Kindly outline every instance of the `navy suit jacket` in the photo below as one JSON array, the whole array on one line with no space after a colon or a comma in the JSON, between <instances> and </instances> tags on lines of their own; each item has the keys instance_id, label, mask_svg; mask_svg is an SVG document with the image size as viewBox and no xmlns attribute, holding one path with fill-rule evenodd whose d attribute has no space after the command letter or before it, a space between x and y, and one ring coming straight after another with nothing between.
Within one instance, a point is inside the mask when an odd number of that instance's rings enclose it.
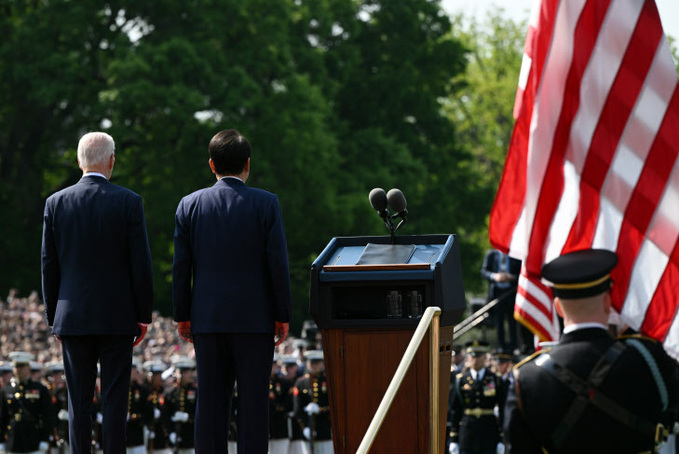
<instances>
[{"instance_id":1,"label":"navy suit jacket","mask_svg":"<svg viewBox=\"0 0 679 454\"><path fill-rule=\"evenodd\" d=\"M83 177L79 182L50 196L45 204L42 249L42 285L48 323L56 335L138 335L138 323L150 323L153 300L152 267L142 201L140 196L101 177L92 175Z\"/></svg>"},{"instance_id":2,"label":"navy suit jacket","mask_svg":"<svg viewBox=\"0 0 679 454\"><path fill-rule=\"evenodd\" d=\"M197 191L183 198L178 205L175 218L173 280L174 320L179 321L191 321L192 334L221 333L274 333L274 321L289 322L291 315L291 301L287 249L282 216L277 196L264 190L249 187L243 182L234 178L222 178L214 186Z\"/></svg>"}]
</instances>

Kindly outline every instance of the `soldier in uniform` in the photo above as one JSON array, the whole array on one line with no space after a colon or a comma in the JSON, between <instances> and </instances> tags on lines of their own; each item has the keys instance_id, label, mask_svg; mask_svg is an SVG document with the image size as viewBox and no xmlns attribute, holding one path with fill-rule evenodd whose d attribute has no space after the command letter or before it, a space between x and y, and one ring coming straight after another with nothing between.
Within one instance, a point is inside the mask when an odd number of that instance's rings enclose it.
<instances>
[{"instance_id":1,"label":"soldier in uniform","mask_svg":"<svg viewBox=\"0 0 679 454\"><path fill-rule=\"evenodd\" d=\"M611 274L617 262L616 254L607 250L586 249L565 254L543 266L542 277L552 285L555 308L564 321L564 333L558 345L540 351L514 368L515 381L508 398L506 408L505 433L508 452L525 454L596 453L632 453L651 452L655 450L656 427L660 421L669 423L677 407L679 384L676 364L667 356L659 342L639 336L614 339L606 328L611 310Z\"/></svg>"},{"instance_id":2,"label":"soldier in uniform","mask_svg":"<svg viewBox=\"0 0 679 454\"><path fill-rule=\"evenodd\" d=\"M149 398L150 393L143 380L141 360L137 357L132 357L132 363L129 395L128 400L128 414L126 432L126 450L127 454L146 454L145 437L145 428L149 427L153 420L153 407Z\"/></svg>"},{"instance_id":3,"label":"soldier in uniform","mask_svg":"<svg viewBox=\"0 0 679 454\"><path fill-rule=\"evenodd\" d=\"M269 454L287 454L290 442L290 437L288 427L288 416L292 409L292 383L279 372L279 360L277 355L274 356L270 381L269 402Z\"/></svg>"},{"instance_id":4,"label":"soldier in uniform","mask_svg":"<svg viewBox=\"0 0 679 454\"><path fill-rule=\"evenodd\" d=\"M293 390L294 410L298 423L303 429L303 434L310 443L310 451L317 454L333 453L328 388L328 384L324 369L323 354L320 350L309 350L303 353L307 361L308 372L297 381Z\"/></svg>"},{"instance_id":5,"label":"soldier in uniform","mask_svg":"<svg viewBox=\"0 0 679 454\"><path fill-rule=\"evenodd\" d=\"M474 340L464 344L469 358L470 367L457 375L452 389L450 448L451 454L500 454L504 452L504 447L501 441L501 422L503 409L498 406L503 400L500 389L500 381L496 374L486 367L486 362L489 350L488 343Z\"/></svg>"},{"instance_id":6,"label":"soldier in uniform","mask_svg":"<svg viewBox=\"0 0 679 454\"><path fill-rule=\"evenodd\" d=\"M174 448L174 452L181 454L194 454L194 425L197 393L196 380L196 362L190 358L183 356L175 356L171 358L175 371L175 384L165 395L165 403L162 416L169 434L169 439Z\"/></svg>"},{"instance_id":7,"label":"soldier in uniform","mask_svg":"<svg viewBox=\"0 0 679 454\"><path fill-rule=\"evenodd\" d=\"M50 439L50 452L53 454L64 454L69 452L68 441L68 398L64 373L63 361L57 361L46 364L45 369L45 377L48 384L47 386L52 398L54 429Z\"/></svg>"},{"instance_id":8,"label":"soldier in uniform","mask_svg":"<svg viewBox=\"0 0 679 454\"><path fill-rule=\"evenodd\" d=\"M53 428L53 413L50 394L46 387L30 378L30 362L35 357L31 353L23 352L12 352L10 358L14 364L14 378L2 387L2 400L0 404L0 450L9 453L33 453L39 451L45 453L49 448L49 436Z\"/></svg>"},{"instance_id":9,"label":"soldier in uniform","mask_svg":"<svg viewBox=\"0 0 679 454\"><path fill-rule=\"evenodd\" d=\"M149 432L147 445L148 453L159 454L171 454L171 450L168 439L169 433L166 426L162 422L161 417L164 406L164 395L165 389L163 375L167 368L165 364L161 360L146 361L143 366L147 374L147 380L150 392L149 396L149 400L153 409L153 420L149 428Z\"/></svg>"}]
</instances>

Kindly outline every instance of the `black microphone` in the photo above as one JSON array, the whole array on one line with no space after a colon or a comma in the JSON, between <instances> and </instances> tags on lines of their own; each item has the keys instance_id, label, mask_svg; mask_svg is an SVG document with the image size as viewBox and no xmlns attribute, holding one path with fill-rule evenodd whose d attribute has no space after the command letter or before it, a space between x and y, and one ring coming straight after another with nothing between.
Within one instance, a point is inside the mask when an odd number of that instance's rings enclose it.
<instances>
[{"instance_id":1,"label":"black microphone","mask_svg":"<svg viewBox=\"0 0 679 454\"><path fill-rule=\"evenodd\" d=\"M407 212L406 208L407 204L405 197L401 191L396 188L392 188L386 195L387 202L390 209L400 215Z\"/></svg>"},{"instance_id":2,"label":"black microphone","mask_svg":"<svg viewBox=\"0 0 679 454\"><path fill-rule=\"evenodd\" d=\"M387 195L383 188L375 188L370 191L369 196L369 200L372 207L379 213L382 218L388 215L387 208L388 203L387 199Z\"/></svg>"}]
</instances>

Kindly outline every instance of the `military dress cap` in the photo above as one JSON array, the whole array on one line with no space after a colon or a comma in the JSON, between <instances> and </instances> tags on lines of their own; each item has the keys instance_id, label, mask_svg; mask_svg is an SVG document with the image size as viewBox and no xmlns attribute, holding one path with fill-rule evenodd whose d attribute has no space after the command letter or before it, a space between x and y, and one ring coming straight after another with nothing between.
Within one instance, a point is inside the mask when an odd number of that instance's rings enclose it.
<instances>
[{"instance_id":1,"label":"military dress cap","mask_svg":"<svg viewBox=\"0 0 679 454\"><path fill-rule=\"evenodd\" d=\"M554 296L566 299L578 299L598 295L609 290L612 283L610 274L617 263L617 255L612 251L601 249L585 249L571 252L563 255L542 266L542 276L552 288Z\"/></svg>"},{"instance_id":2,"label":"military dress cap","mask_svg":"<svg viewBox=\"0 0 679 454\"><path fill-rule=\"evenodd\" d=\"M280 357L281 361L284 365L294 365L298 364L297 359L297 358L291 355L284 355Z\"/></svg>"},{"instance_id":3,"label":"military dress cap","mask_svg":"<svg viewBox=\"0 0 679 454\"><path fill-rule=\"evenodd\" d=\"M323 361L323 358L324 359L322 350L309 350L303 353L306 360L311 361Z\"/></svg>"},{"instance_id":4,"label":"military dress cap","mask_svg":"<svg viewBox=\"0 0 679 454\"><path fill-rule=\"evenodd\" d=\"M500 363L512 362L516 360L512 354L504 353L497 353L494 355L496 362Z\"/></svg>"},{"instance_id":5,"label":"military dress cap","mask_svg":"<svg viewBox=\"0 0 679 454\"><path fill-rule=\"evenodd\" d=\"M163 373L167 368L166 364L159 360L150 360L143 363L143 368L146 372L154 374L159 373Z\"/></svg>"},{"instance_id":6,"label":"military dress cap","mask_svg":"<svg viewBox=\"0 0 679 454\"><path fill-rule=\"evenodd\" d=\"M29 361L30 369L33 372L43 371L43 366L40 362L34 361Z\"/></svg>"},{"instance_id":7,"label":"military dress cap","mask_svg":"<svg viewBox=\"0 0 679 454\"><path fill-rule=\"evenodd\" d=\"M45 364L45 368L44 369L46 374L48 375L52 375L52 374L64 372L64 366L62 361L53 361Z\"/></svg>"},{"instance_id":8,"label":"military dress cap","mask_svg":"<svg viewBox=\"0 0 679 454\"><path fill-rule=\"evenodd\" d=\"M143 369L143 364L141 358L137 357L138 356L133 356L131 360L132 366L138 370L138 371L142 371Z\"/></svg>"},{"instance_id":9,"label":"military dress cap","mask_svg":"<svg viewBox=\"0 0 679 454\"><path fill-rule=\"evenodd\" d=\"M0 373L13 372L13 365L8 361L0 361Z\"/></svg>"},{"instance_id":10,"label":"military dress cap","mask_svg":"<svg viewBox=\"0 0 679 454\"><path fill-rule=\"evenodd\" d=\"M10 360L16 365L30 365L31 361L34 361L35 357L36 356L28 352L20 351L12 352L9 355Z\"/></svg>"},{"instance_id":11,"label":"military dress cap","mask_svg":"<svg viewBox=\"0 0 679 454\"><path fill-rule=\"evenodd\" d=\"M182 370L191 370L196 368L196 363L193 359L186 356L175 355L171 357L171 361L175 369Z\"/></svg>"},{"instance_id":12,"label":"military dress cap","mask_svg":"<svg viewBox=\"0 0 679 454\"><path fill-rule=\"evenodd\" d=\"M490 350L488 342L476 340L472 340L465 343L465 352L473 356L480 356L489 352Z\"/></svg>"}]
</instances>

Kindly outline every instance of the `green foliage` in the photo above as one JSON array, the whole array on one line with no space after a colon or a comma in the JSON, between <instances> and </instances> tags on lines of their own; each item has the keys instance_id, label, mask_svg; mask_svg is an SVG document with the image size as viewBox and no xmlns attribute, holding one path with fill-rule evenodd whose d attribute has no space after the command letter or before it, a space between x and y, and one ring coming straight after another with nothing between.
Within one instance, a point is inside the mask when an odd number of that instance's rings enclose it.
<instances>
[{"instance_id":1,"label":"green foliage","mask_svg":"<svg viewBox=\"0 0 679 454\"><path fill-rule=\"evenodd\" d=\"M286 226L291 267L295 325L307 317L309 265L333 236L388 233L366 199L371 187L400 187L408 198L409 219L400 234L459 233L462 245L465 286L479 290L478 261L482 255L486 217L494 189L493 176L503 132L493 131L494 139L473 128L472 116L459 117L463 107L489 116L483 122L501 121L483 108L455 103L465 89L486 88L483 107L491 106L491 87L482 87L483 71L470 62L471 81L465 85L463 36L452 32L450 20L435 1L283 0L160 0L149 2L123 0L105 3L47 0L0 5L0 123L0 254L10 266L0 277L0 292L17 285L23 293L39 287L40 218L45 197L79 179L74 153L79 137L86 131L105 129L115 138L117 149L113 181L143 195L155 270L156 307L166 314L171 312L170 290L174 213L180 197L215 182L207 164L207 143L218 130L236 127L252 141L253 153L250 184L279 194ZM495 139L490 159L482 150ZM483 147L471 147L472 140L486 141ZM501 65L508 74L510 61Z\"/></svg>"},{"instance_id":2,"label":"green foliage","mask_svg":"<svg viewBox=\"0 0 679 454\"><path fill-rule=\"evenodd\" d=\"M479 180L468 182L474 186L469 195L471 204L468 209L478 214L490 213L491 206L502 172L514 122L512 113L517 86L527 26L504 18L503 10L499 9L489 13L482 23L462 15L453 17L453 35L466 47L467 70L455 79L457 93L449 99L444 108L448 116L456 125L456 140L473 158L468 174L476 175ZM487 236L487 229L465 229L465 238L473 244L474 254L466 259L474 263L475 273L473 277L480 284L480 271L485 250L490 247ZM465 286L472 289L479 289L477 285L470 285L471 277L465 276Z\"/></svg>"}]
</instances>

